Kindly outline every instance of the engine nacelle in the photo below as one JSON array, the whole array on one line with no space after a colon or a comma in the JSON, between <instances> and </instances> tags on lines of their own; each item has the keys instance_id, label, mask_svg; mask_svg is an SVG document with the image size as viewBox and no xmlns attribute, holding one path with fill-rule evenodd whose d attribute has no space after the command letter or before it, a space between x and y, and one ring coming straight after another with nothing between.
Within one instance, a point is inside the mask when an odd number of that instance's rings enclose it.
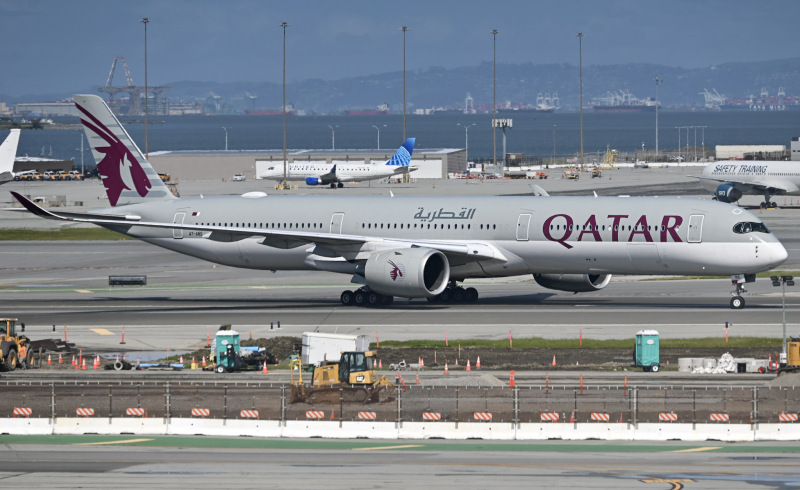
<instances>
[{"instance_id":1,"label":"engine nacelle","mask_svg":"<svg viewBox=\"0 0 800 490\"><path fill-rule=\"evenodd\" d=\"M534 274L533 277L538 284L545 288L576 293L581 292L588 292L600 290L607 286L611 279L611 274L603 274L599 275L587 274Z\"/></svg>"},{"instance_id":2,"label":"engine nacelle","mask_svg":"<svg viewBox=\"0 0 800 490\"><path fill-rule=\"evenodd\" d=\"M368 285L375 292L386 295L408 298L422 298L432 297L443 292L449 282L450 272L449 263L445 255L441 251L425 248L406 248L373 253L368 259L365 266L365 278Z\"/></svg>"},{"instance_id":3,"label":"engine nacelle","mask_svg":"<svg viewBox=\"0 0 800 490\"><path fill-rule=\"evenodd\" d=\"M316 185L322 184L322 180L316 177L307 177L305 181L307 185L315 186Z\"/></svg>"},{"instance_id":4,"label":"engine nacelle","mask_svg":"<svg viewBox=\"0 0 800 490\"><path fill-rule=\"evenodd\" d=\"M728 203L732 203L736 202L742 198L743 194L740 190L736 188L734 184L730 183L726 183L721 185L717 187L715 194L717 199L722 202Z\"/></svg>"}]
</instances>

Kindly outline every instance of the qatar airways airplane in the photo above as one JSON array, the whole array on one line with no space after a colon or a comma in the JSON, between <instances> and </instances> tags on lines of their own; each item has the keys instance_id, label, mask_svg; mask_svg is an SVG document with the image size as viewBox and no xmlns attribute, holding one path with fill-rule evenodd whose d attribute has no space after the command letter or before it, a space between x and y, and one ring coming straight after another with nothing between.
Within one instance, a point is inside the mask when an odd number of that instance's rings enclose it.
<instances>
[{"instance_id":1,"label":"qatar airways airplane","mask_svg":"<svg viewBox=\"0 0 800 490\"><path fill-rule=\"evenodd\" d=\"M358 182L400 176L406 173L417 170L417 168L409 166L416 138L408 138L388 162L367 164L361 163L340 163L336 164L326 163L300 162L290 163L285 175L284 172L285 165L283 162L270 164L261 174L260 178L283 181L285 176L287 181L305 181L307 185L328 185L332 188L342 188L344 182Z\"/></svg>"},{"instance_id":2,"label":"qatar airways airplane","mask_svg":"<svg viewBox=\"0 0 800 490\"><path fill-rule=\"evenodd\" d=\"M175 198L103 101L94 95L75 95L75 100L111 206L86 213L53 212L41 208L17 193L12 193L29 211L44 218L95 224L158 246L220 264L249 269L330 271L350 275L360 289L341 292L342 305L389 306L395 297L445 302L475 302L479 292L457 285L466 279L531 274L542 287L573 292L597 291L607 286L613 274L730 276L735 286L731 307L743 308L744 283L755 281L755 274L775 268L787 259L787 251L756 215L736 206L707 200L672 198L600 197L496 197L304 196L275 196L256 191L233 197Z\"/></svg>"}]
</instances>

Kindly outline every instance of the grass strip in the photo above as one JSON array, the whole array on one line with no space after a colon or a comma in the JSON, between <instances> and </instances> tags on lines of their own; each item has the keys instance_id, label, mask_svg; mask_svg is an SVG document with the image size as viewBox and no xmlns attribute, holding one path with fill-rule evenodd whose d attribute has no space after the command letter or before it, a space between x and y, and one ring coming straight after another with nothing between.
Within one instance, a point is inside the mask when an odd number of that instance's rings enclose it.
<instances>
[{"instance_id":1,"label":"grass strip","mask_svg":"<svg viewBox=\"0 0 800 490\"><path fill-rule=\"evenodd\" d=\"M782 345L780 338L757 337L730 337L727 342L723 338L702 338L660 339L660 348L685 348L689 349L710 348L773 348L780 349ZM562 339L547 339L537 337L513 338L513 349L572 349L576 348L591 349L633 349L633 338L625 339L609 339L605 340L583 339L581 346L578 338ZM443 349L447 348L444 340L410 340L408 341L381 341L380 346L384 348ZM509 349L509 340L449 339L449 348L453 348L459 345L464 348Z\"/></svg>"},{"instance_id":2,"label":"grass strip","mask_svg":"<svg viewBox=\"0 0 800 490\"><path fill-rule=\"evenodd\" d=\"M97 241L120 240L135 240L122 234L103 228L96 227L90 228L77 228L76 227L53 230L11 229L0 229L0 241Z\"/></svg>"}]
</instances>

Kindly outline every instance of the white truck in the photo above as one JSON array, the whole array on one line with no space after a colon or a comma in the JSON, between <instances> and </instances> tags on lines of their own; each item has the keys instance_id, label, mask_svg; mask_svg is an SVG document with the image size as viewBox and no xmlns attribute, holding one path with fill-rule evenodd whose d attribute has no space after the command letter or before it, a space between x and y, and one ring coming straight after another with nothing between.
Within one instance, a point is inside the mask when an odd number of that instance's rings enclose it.
<instances>
[{"instance_id":1,"label":"white truck","mask_svg":"<svg viewBox=\"0 0 800 490\"><path fill-rule=\"evenodd\" d=\"M342 352L347 352L356 351L365 352L369 350L369 336L365 335L352 335L336 334L313 332L304 332L302 338L301 361L304 366L311 365L317 366L326 361L338 362Z\"/></svg>"}]
</instances>

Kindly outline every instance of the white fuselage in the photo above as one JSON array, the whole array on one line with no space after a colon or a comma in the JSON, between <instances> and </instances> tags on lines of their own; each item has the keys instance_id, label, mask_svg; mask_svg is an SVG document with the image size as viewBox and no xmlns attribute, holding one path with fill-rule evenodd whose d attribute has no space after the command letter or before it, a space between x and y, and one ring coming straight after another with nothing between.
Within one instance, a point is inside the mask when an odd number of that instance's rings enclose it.
<instances>
[{"instance_id":1,"label":"white fuselage","mask_svg":"<svg viewBox=\"0 0 800 490\"><path fill-rule=\"evenodd\" d=\"M335 178L324 182L346 182L374 180L389 177L403 173L408 167L393 166L387 165L383 162L374 162L369 164L361 163L327 163L298 162L289 164L286 174L287 181L305 181L309 178L321 178L332 173L335 165ZM284 180L284 163L276 163L268 166L261 174L261 178L273 180Z\"/></svg>"},{"instance_id":2,"label":"white fuselage","mask_svg":"<svg viewBox=\"0 0 800 490\"><path fill-rule=\"evenodd\" d=\"M743 193L763 194L764 189L770 189L770 195L800 195L800 162L788 161L719 161L706 166L700 176L700 184L705 188L713 192L723 183L733 183Z\"/></svg>"}]
</instances>

